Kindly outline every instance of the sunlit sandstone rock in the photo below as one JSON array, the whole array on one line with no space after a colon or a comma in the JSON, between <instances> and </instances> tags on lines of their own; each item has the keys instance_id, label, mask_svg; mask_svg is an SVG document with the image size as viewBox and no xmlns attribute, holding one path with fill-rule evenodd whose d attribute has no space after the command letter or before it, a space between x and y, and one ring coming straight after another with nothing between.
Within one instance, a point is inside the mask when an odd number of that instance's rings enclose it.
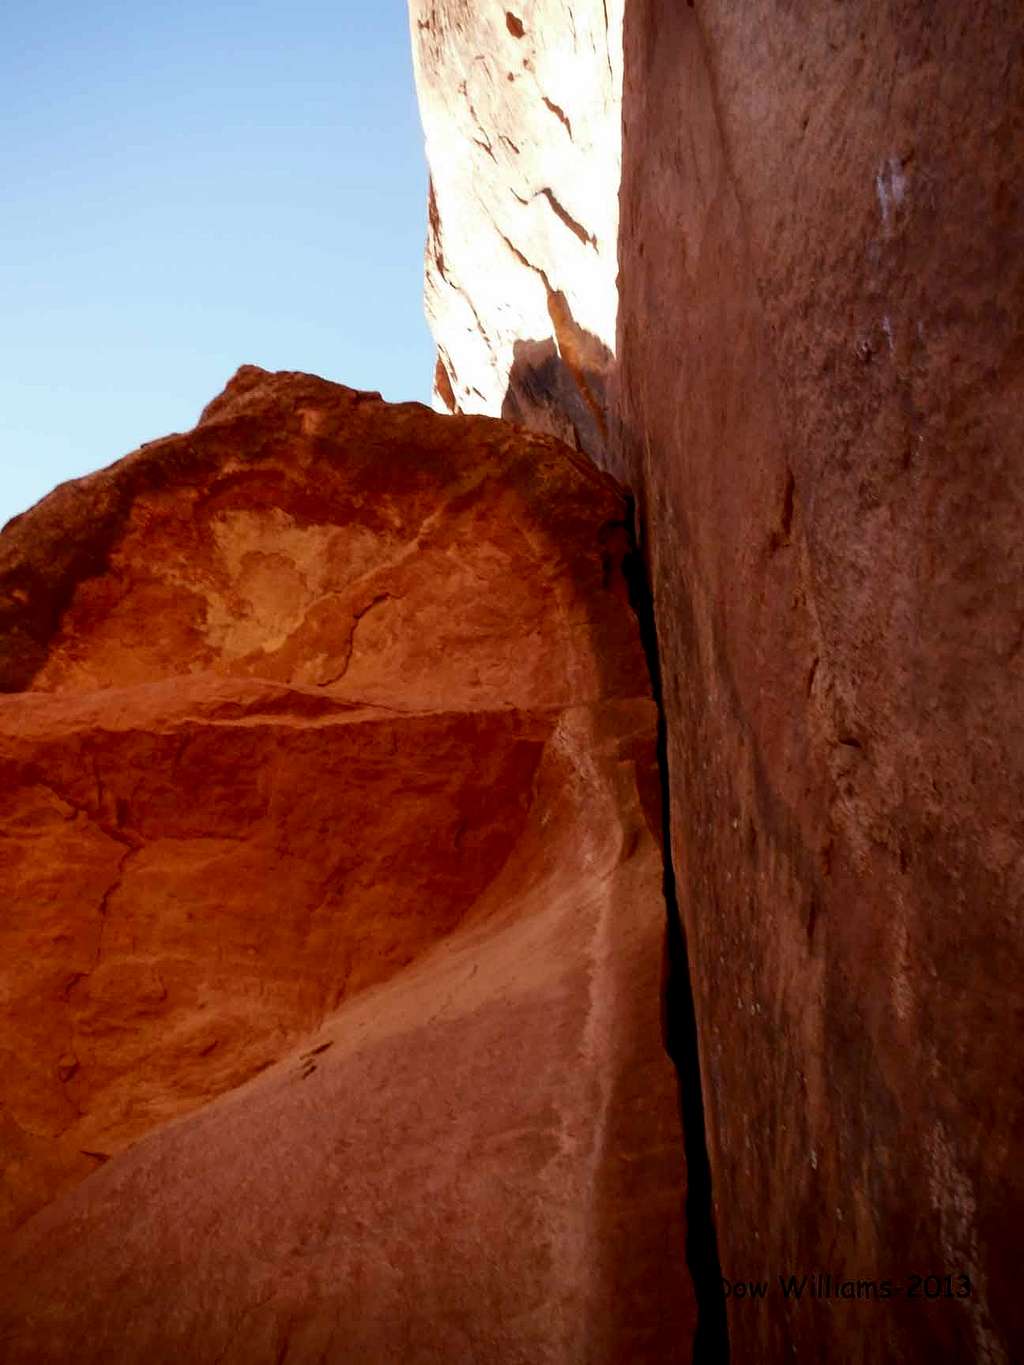
<instances>
[{"instance_id":1,"label":"sunlit sandstone rock","mask_svg":"<svg viewBox=\"0 0 1024 1365\"><path fill-rule=\"evenodd\" d=\"M440 410L497 414L547 430L595 455L605 446L604 386L615 339L621 100L622 0L581 5L562 0L505 10L456 0L410 0L410 20L414 63L431 177L424 301L438 347L434 401Z\"/></svg>"},{"instance_id":2,"label":"sunlit sandstone rock","mask_svg":"<svg viewBox=\"0 0 1024 1365\"><path fill-rule=\"evenodd\" d=\"M0 1352L5 1362L683 1360L693 1313L682 1261L683 1172L674 1078L661 1042L659 1004L663 931L653 702L623 578L625 501L617 485L557 442L483 418L449 418L307 377L247 368L208 409L196 431L153 443L100 473L58 489L0 536L3 643L0 709L0 829L5 904L0 929L0 1146L5 1234L0 1240Z\"/></svg>"}]
</instances>

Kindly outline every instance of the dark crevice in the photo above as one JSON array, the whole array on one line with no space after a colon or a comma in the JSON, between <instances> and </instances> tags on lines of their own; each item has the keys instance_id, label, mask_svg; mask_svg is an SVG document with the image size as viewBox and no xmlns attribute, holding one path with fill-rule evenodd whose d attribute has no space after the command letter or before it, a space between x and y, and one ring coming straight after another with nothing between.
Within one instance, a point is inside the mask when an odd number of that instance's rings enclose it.
<instances>
[{"instance_id":1,"label":"dark crevice","mask_svg":"<svg viewBox=\"0 0 1024 1365\"><path fill-rule=\"evenodd\" d=\"M587 231L585 227L567 211L549 187L544 187L534 196L543 195L558 218L583 244L596 248L597 244L595 236Z\"/></svg>"},{"instance_id":2,"label":"dark crevice","mask_svg":"<svg viewBox=\"0 0 1024 1365\"><path fill-rule=\"evenodd\" d=\"M552 101L546 96L542 96L542 101L545 106L564 126L571 141L572 133L571 121L563 109L557 104Z\"/></svg>"},{"instance_id":3,"label":"dark crevice","mask_svg":"<svg viewBox=\"0 0 1024 1365\"><path fill-rule=\"evenodd\" d=\"M712 1197L712 1181L707 1142L692 975L687 942L679 907L672 852L668 742L653 598L646 567L636 541L635 507L630 499L633 545L623 564L631 605L637 618L658 713L657 744L660 780L663 863L663 889L666 908L666 970L663 1001L665 1047L677 1071L686 1168L686 1259L695 1292L697 1316L693 1356L694 1365L726 1365L729 1360L728 1329Z\"/></svg>"}]
</instances>

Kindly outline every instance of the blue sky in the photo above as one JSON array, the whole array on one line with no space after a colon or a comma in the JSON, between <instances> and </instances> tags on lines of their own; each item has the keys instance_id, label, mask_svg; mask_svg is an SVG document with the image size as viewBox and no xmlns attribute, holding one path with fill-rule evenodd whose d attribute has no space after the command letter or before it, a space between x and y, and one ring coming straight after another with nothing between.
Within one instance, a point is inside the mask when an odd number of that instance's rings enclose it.
<instances>
[{"instance_id":1,"label":"blue sky","mask_svg":"<svg viewBox=\"0 0 1024 1365\"><path fill-rule=\"evenodd\" d=\"M241 363L309 371L395 399L429 400L434 355L421 308L427 172L413 86L405 0L277 0L228 3L224 0L1 0L0 25L0 524L64 480L106 465L143 442L188 427Z\"/></svg>"}]
</instances>

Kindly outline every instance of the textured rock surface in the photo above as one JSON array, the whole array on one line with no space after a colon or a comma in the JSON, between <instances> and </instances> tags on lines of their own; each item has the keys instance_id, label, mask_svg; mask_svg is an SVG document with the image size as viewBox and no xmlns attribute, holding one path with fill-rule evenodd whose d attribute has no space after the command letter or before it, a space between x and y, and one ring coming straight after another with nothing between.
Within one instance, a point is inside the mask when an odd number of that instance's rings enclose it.
<instances>
[{"instance_id":1,"label":"textured rock surface","mask_svg":"<svg viewBox=\"0 0 1024 1365\"><path fill-rule=\"evenodd\" d=\"M653 582L668 724L676 870L692 959L723 1270L738 1279L822 1270L906 1281L910 1272L970 1275L971 1298L930 1303L729 1303L735 1360L1024 1359L1024 1326L1014 1277L1022 1216L1022 816L1022 412L1022 20L1019 6L857 2L825 12L788 4L632 0L625 12L619 313L609 385L607 464L634 484ZM442 235L476 204L447 200L445 161L433 166ZM555 45L556 12L537 5L523 22ZM458 371L461 342L434 309L441 342ZM528 287L528 270L504 272L506 297ZM498 324L482 294L477 304L486 334ZM506 105L497 133L520 113Z\"/></svg>"},{"instance_id":2,"label":"textured rock surface","mask_svg":"<svg viewBox=\"0 0 1024 1365\"><path fill-rule=\"evenodd\" d=\"M509 10L452 0L409 0L413 55L432 178L426 258L426 309L439 347L434 398L439 409L496 414L551 432L596 456L604 446L604 390L615 337L621 72L622 0L599 4L535 3Z\"/></svg>"},{"instance_id":3,"label":"textured rock surface","mask_svg":"<svg viewBox=\"0 0 1024 1365\"><path fill-rule=\"evenodd\" d=\"M0 1339L4 1361L599 1360L679 1358L693 1317L681 1258L681 1155L674 1081L661 1045L658 1003L662 942L653 705L622 578L624 500L616 486L557 443L480 418L446 418L313 379L244 368L191 434L154 443L100 474L63 487L4 531L0 553L6 631L0 725L5 902L0 959L0 1132L6 1237L0 1244Z\"/></svg>"}]
</instances>

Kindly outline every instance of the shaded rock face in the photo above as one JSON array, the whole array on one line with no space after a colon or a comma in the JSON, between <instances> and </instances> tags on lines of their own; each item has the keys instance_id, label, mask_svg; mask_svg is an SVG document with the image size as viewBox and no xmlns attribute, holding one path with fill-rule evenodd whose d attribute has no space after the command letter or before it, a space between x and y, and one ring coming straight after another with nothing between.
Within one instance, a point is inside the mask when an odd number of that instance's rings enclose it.
<instances>
[{"instance_id":1,"label":"shaded rock face","mask_svg":"<svg viewBox=\"0 0 1024 1365\"><path fill-rule=\"evenodd\" d=\"M555 441L482 418L447 418L303 376L247 368L207 410L195 431L154 443L99 474L63 487L5 529L0 545L6 695L0 701L0 814L6 907L0 933L0 1159L3 1163L0 1337L8 1361L683 1359L694 1316L682 1262L682 1159L674 1078L660 1038L659 995L663 935L653 703L623 579L625 501L617 485Z\"/></svg>"},{"instance_id":2,"label":"shaded rock face","mask_svg":"<svg viewBox=\"0 0 1024 1365\"><path fill-rule=\"evenodd\" d=\"M910 1273L969 1275L969 1297L921 1302L728 1303L734 1359L1013 1360L1024 1357L1024 1325L1014 1278L1022 1213L1022 884L1024 736L1021 725L1022 441L1022 30L1019 6L854 3L826 16L781 3L683 5L634 0L624 10L618 325L607 377L607 464L633 485L653 588L667 721L674 860L691 957L722 1271L738 1280L821 1270L908 1283ZM432 168L437 204L451 203L453 145ZM549 36L559 16L539 5L523 22ZM460 341L435 315L439 338L459 370ZM514 298L528 274L508 266L502 288ZM480 297L483 333L498 324ZM477 208L455 201L451 220ZM518 117L508 102L499 131Z\"/></svg>"}]
</instances>

